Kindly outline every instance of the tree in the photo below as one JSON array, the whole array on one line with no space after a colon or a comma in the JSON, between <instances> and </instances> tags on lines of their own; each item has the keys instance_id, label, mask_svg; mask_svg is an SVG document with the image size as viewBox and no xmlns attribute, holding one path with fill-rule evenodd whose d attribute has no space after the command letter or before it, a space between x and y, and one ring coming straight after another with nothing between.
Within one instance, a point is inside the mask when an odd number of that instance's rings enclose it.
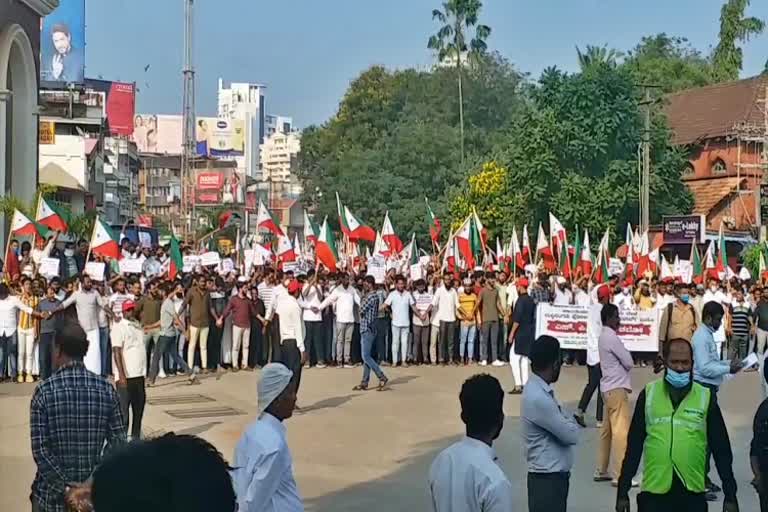
<instances>
[{"instance_id":1,"label":"tree","mask_svg":"<svg viewBox=\"0 0 768 512\"><path fill-rule=\"evenodd\" d=\"M746 42L753 36L761 34L765 27L765 22L757 17L745 17L745 12L751 0L727 0L721 9L719 42L713 53L712 59L716 80L721 81L737 80L743 64L743 51L737 44Z\"/></svg>"},{"instance_id":2,"label":"tree","mask_svg":"<svg viewBox=\"0 0 768 512\"><path fill-rule=\"evenodd\" d=\"M633 77L636 84L650 84L659 86L664 93L669 93L681 90L708 85L715 82L715 74L710 60L695 49L691 47L687 39L682 37L670 36L665 33L661 33L651 36L643 37L640 43L629 52L621 67L626 69Z\"/></svg>"},{"instance_id":3,"label":"tree","mask_svg":"<svg viewBox=\"0 0 768 512\"><path fill-rule=\"evenodd\" d=\"M490 36L491 27L477 23L482 4L481 0L447 0L443 5L443 12L436 8L432 13L433 20L438 20L443 25L435 35L431 36L428 42L428 48L436 51L439 64L454 58L458 82L460 127L461 161L463 166L465 153L464 148L464 106L462 82L462 61L466 56L471 59L475 56L485 53L487 49L486 39ZM475 26L475 36L467 43L466 33Z\"/></svg>"},{"instance_id":4,"label":"tree","mask_svg":"<svg viewBox=\"0 0 768 512\"><path fill-rule=\"evenodd\" d=\"M614 49L610 49L605 46L600 47L587 45L584 53L581 51L577 45L576 50L580 68L583 72L593 66L606 65L611 67L615 67L622 56L622 53Z\"/></svg>"}]
</instances>

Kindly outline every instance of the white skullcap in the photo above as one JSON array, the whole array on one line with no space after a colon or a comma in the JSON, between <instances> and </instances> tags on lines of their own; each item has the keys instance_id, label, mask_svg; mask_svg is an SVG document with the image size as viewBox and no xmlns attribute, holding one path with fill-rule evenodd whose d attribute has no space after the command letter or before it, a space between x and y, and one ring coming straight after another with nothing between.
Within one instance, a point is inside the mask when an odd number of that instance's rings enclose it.
<instances>
[{"instance_id":1,"label":"white skullcap","mask_svg":"<svg viewBox=\"0 0 768 512\"><path fill-rule=\"evenodd\" d=\"M557 279L557 284L564 284L567 282L566 278L562 276L558 276Z\"/></svg>"},{"instance_id":2,"label":"white skullcap","mask_svg":"<svg viewBox=\"0 0 768 512\"><path fill-rule=\"evenodd\" d=\"M258 396L257 415L259 418L268 407L286 388L289 384L293 376L293 372L281 363L270 363L263 367L258 385Z\"/></svg>"}]
</instances>

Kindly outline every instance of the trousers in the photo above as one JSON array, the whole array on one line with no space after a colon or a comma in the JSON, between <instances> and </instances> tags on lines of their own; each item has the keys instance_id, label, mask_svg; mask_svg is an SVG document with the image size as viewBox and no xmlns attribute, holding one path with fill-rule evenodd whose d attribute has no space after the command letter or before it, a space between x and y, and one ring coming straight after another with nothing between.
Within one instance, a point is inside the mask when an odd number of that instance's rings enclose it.
<instances>
[{"instance_id":1,"label":"trousers","mask_svg":"<svg viewBox=\"0 0 768 512\"><path fill-rule=\"evenodd\" d=\"M629 426L631 421L631 414L627 389L613 389L603 394L607 417L601 428L597 463L599 472L604 473L608 470L610 459L613 452L613 462L611 466L611 474L614 479L618 479L626 452Z\"/></svg>"},{"instance_id":2,"label":"trousers","mask_svg":"<svg viewBox=\"0 0 768 512\"><path fill-rule=\"evenodd\" d=\"M209 327L200 327L190 326L190 336L187 357L187 364L190 368L194 366L194 361L195 351L199 340L200 350L201 368L205 369L207 361L207 344L209 332Z\"/></svg>"},{"instance_id":3,"label":"trousers","mask_svg":"<svg viewBox=\"0 0 768 512\"><path fill-rule=\"evenodd\" d=\"M17 364L18 362L18 343L17 332L15 331L9 335L0 335L0 378L10 377L12 379L16 379L18 370Z\"/></svg>"},{"instance_id":4,"label":"trousers","mask_svg":"<svg viewBox=\"0 0 768 512\"><path fill-rule=\"evenodd\" d=\"M409 327L395 326L393 323L392 328L392 364L396 365L399 359L401 363L405 364L407 362L408 354L408 345ZM398 359L398 352L400 356Z\"/></svg>"},{"instance_id":5,"label":"trousers","mask_svg":"<svg viewBox=\"0 0 768 512\"><path fill-rule=\"evenodd\" d=\"M459 359L463 360L465 357L467 361L472 361L474 356L474 350L477 328L474 323L468 323L460 322L459 349ZM483 360L482 355L480 360Z\"/></svg>"},{"instance_id":6,"label":"trousers","mask_svg":"<svg viewBox=\"0 0 768 512\"><path fill-rule=\"evenodd\" d=\"M569 490L569 483L570 473L528 473L527 481L528 495L528 508L529 512L566 512L567 508L567 501Z\"/></svg>"},{"instance_id":7,"label":"trousers","mask_svg":"<svg viewBox=\"0 0 768 512\"><path fill-rule=\"evenodd\" d=\"M377 363L373 358L371 354L376 337L375 333L368 331L361 331L361 353L364 365L361 383L364 387L368 385L371 371L375 374L380 381L386 380L386 377Z\"/></svg>"},{"instance_id":8,"label":"trousers","mask_svg":"<svg viewBox=\"0 0 768 512\"><path fill-rule=\"evenodd\" d=\"M23 329L19 328L17 331L18 341L18 372L28 375L32 375L33 371L33 359L34 349L36 341L34 328L30 329Z\"/></svg>"},{"instance_id":9,"label":"trousers","mask_svg":"<svg viewBox=\"0 0 768 512\"><path fill-rule=\"evenodd\" d=\"M160 336L152 356L150 364L149 381L153 384L159 372L159 368L161 359L165 354L169 354L171 359L171 365L187 374L191 374L191 369L183 359L176 348L176 336Z\"/></svg>"},{"instance_id":10,"label":"trousers","mask_svg":"<svg viewBox=\"0 0 768 512\"><path fill-rule=\"evenodd\" d=\"M510 345L509 354L510 365L512 369L513 377L516 387L524 386L527 384L529 375L529 361L528 357L517 354L514 351L514 345Z\"/></svg>"},{"instance_id":11,"label":"trousers","mask_svg":"<svg viewBox=\"0 0 768 512\"><path fill-rule=\"evenodd\" d=\"M283 341L279 355L281 356L279 362L282 363L293 372L293 378L296 383L296 392L298 393L301 380L302 365L301 358L301 353L298 347L295 339L288 339Z\"/></svg>"},{"instance_id":12,"label":"trousers","mask_svg":"<svg viewBox=\"0 0 768 512\"><path fill-rule=\"evenodd\" d=\"M40 376L41 380L48 378L52 373L52 353L55 333L41 333L39 345L39 360Z\"/></svg>"},{"instance_id":13,"label":"trousers","mask_svg":"<svg viewBox=\"0 0 768 512\"><path fill-rule=\"evenodd\" d=\"M595 365L587 365L588 375L588 381L582 393L578 406L578 410L583 413L586 412L592 397L599 386L602 375L599 363ZM596 421L603 422L603 411L604 407L602 394L598 390L597 397Z\"/></svg>"},{"instance_id":14,"label":"trousers","mask_svg":"<svg viewBox=\"0 0 768 512\"><path fill-rule=\"evenodd\" d=\"M125 426L127 429L129 424L129 407L132 415L131 422L131 433L132 439L140 439L143 414L146 401L145 386L145 377L126 378L126 386L117 386L117 393Z\"/></svg>"},{"instance_id":15,"label":"trousers","mask_svg":"<svg viewBox=\"0 0 768 512\"><path fill-rule=\"evenodd\" d=\"M232 326L232 368L245 368L248 366L248 362L250 338L250 327L246 328L242 328L235 325ZM240 363L240 353L242 347L242 366Z\"/></svg>"},{"instance_id":16,"label":"trousers","mask_svg":"<svg viewBox=\"0 0 768 512\"><path fill-rule=\"evenodd\" d=\"M428 362L430 339L430 325L423 326L415 325L413 327L413 344L414 350L413 357L415 362L426 364Z\"/></svg>"},{"instance_id":17,"label":"trousers","mask_svg":"<svg viewBox=\"0 0 768 512\"><path fill-rule=\"evenodd\" d=\"M324 334L322 321L304 321L305 329L305 346L308 357L308 361L310 361L314 350L317 364L325 364L326 358L324 347L324 342L323 338Z\"/></svg>"},{"instance_id":18,"label":"trousers","mask_svg":"<svg viewBox=\"0 0 768 512\"><path fill-rule=\"evenodd\" d=\"M499 320L494 321L488 321L482 322L481 331L480 356L480 361L494 361L498 360L497 344L497 340L499 332ZM489 352L489 345L490 347L490 355Z\"/></svg>"},{"instance_id":19,"label":"trousers","mask_svg":"<svg viewBox=\"0 0 768 512\"><path fill-rule=\"evenodd\" d=\"M431 364L438 364L438 357L439 335L440 329L439 325L431 324L429 348L430 360Z\"/></svg>"},{"instance_id":20,"label":"trousers","mask_svg":"<svg viewBox=\"0 0 768 512\"><path fill-rule=\"evenodd\" d=\"M339 364L350 363L351 359L351 343L354 327L353 323L336 322L336 360Z\"/></svg>"},{"instance_id":21,"label":"trousers","mask_svg":"<svg viewBox=\"0 0 768 512\"><path fill-rule=\"evenodd\" d=\"M445 364L451 362L453 356L454 346L454 338L455 322L451 321L440 321L440 332L439 336L440 342L442 359Z\"/></svg>"}]
</instances>

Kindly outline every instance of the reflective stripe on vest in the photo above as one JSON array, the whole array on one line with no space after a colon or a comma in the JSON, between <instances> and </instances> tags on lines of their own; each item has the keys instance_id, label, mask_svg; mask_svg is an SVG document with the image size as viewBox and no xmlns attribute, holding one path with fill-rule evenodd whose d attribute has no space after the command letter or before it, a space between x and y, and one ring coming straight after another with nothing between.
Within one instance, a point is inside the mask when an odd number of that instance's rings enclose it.
<instances>
[{"instance_id":1,"label":"reflective stripe on vest","mask_svg":"<svg viewBox=\"0 0 768 512\"><path fill-rule=\"evenodd\" d=\"M687 489L692 492L704 492L707 437L706 422L711 390L693 382L691 389L675 410L667 389L665 381L661 379L650 383L646 387L645 423L646 431L646 439L644 449L644 463L643 490L655 494L665 494L671 488L673 473L677 475Z\"/></svg>"}]
</instances>

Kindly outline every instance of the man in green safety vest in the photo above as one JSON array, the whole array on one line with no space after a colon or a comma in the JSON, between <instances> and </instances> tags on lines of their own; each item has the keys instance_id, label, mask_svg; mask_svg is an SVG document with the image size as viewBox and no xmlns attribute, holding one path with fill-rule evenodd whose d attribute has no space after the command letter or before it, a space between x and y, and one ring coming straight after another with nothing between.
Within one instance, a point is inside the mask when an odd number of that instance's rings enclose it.
<instances>
[{"instance_id":1,"label":"man in green safety vest","mask_svg":"<svg viewBox=\"0 0 768 512\"><path fill-rule=\"evenodd\" d=\"M711 450L724 489L724 512L738 512L737 488L732 469L733 457L726 427L715 396L705 387L692 381L693 353L690 343L683 339L673 339L664 344L663 355L665 366L665 379L650 382L639 395L628 435L628 447L618 484L616 512L630 512L628 493L642 457L644 461L642 490L637 499L638 512L680 511L693 512L706 512L705 486L707 449Z\"/></svg>"}]
</instances>

